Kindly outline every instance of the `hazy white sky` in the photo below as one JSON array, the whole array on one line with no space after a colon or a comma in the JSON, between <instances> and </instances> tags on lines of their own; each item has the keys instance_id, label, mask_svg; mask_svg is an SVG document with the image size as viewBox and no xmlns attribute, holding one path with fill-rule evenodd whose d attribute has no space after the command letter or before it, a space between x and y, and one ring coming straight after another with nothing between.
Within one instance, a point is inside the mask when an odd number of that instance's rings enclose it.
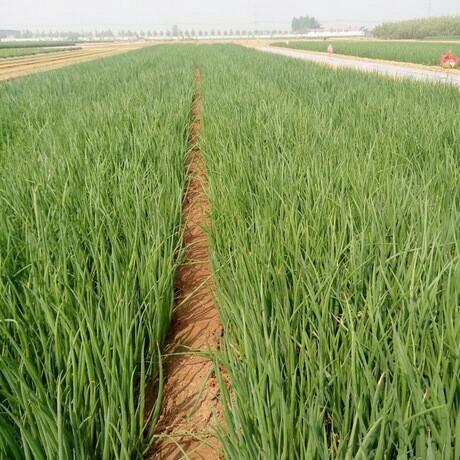
<instances>
[{"instance_id":1,"label":"hazy white sky","mask_svg":"<svg viewBox=\"0 0 460 460\"><path fill-rule=\"evenodd\" d=\"M292 17L298 15L314 15L326 26L350 24L359 25L370 24L386 20L434 15L447 15L460 14L460 0L315 0L140 0L0 0L0 28L64 29L125 28L134 28L164 29L176 24L183 27L232 27L239 28L270 27L287 27Z\"/></svg>"}]
</instances>

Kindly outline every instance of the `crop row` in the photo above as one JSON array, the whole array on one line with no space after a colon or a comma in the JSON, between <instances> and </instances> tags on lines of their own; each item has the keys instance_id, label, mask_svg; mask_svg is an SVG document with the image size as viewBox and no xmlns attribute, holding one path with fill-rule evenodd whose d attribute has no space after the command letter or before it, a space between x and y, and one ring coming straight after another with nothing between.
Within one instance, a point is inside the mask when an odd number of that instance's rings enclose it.
<instances>
[{"instance_id":1,"label":"crop row","mask_svg":"<svg viewBox=\"0 0 460 460\"><path fill-rule=\"evenodd\" d=\"M157 48L1 85L0 92L0 459L124 459L141 458L151 439L162 398L155 398L153 379L158 376L160 345L168 328L173 306L173 279L179 256L181 207L194 72L193 62L180 49L171 56L165 49Z\"/></svg>"},{"instance_id":2,"label":"crop row","mask_svg":"<svg viewBox=\"0 0 460 460\"><path fill-rule=\"evenodd\" d=\"M203 145L208 167L212 216L211 237L218 298L225 329L226 347L222 361L231 382L231 392L226 395L226 431L222 441L228 459L309 459L460 458L460 318L458 308L460 292L460 108L458 90L389 80L345 71L329 71L313 65L233 47L221 47L203 52L202 62L205 123Z\"/></svg>"}]
</instances>

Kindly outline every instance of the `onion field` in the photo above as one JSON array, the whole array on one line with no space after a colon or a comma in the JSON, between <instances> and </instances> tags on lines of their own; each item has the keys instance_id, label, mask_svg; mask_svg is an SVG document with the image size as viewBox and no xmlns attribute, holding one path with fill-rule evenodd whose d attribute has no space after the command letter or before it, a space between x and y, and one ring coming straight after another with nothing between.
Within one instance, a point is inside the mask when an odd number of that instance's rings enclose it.
<instances>
[{"instance_id":1,"label":"onion field","mask_svg":"<svg viewBox=\"0 0 460 460\"><path fill-rule=\"evenodd\" d=\"M403 41L375 41L365 40L361 41L357 40L351 41L333 40L335 41L314 41L284 42L274 43L273 46L277 46L311 51L326 52L329 45L332 45L335 53L346 55L355 56L373 59L380 59L392 61L412 63L433 66L439 65L441 56L451 50L458 55L460 55L460 43L446 43Z\"/></svg>"},{"instance_id":2,"label":"onion field","mask_svg":"<svg viewBox=\"0 0 460 460\"><path fill-rule=\"evenodd\" d=\"M460 454L460 110L458 90L381 79L345 71L336 72L280 57L268 57L235 48L220 48L204 57L203 76L205 111L204 149L209 165L213 251L219 300L227 337L223 364L233 384L226 400L226 430L223 441L228 458L251 459L323 459L458 458Z\"/></svg>"},{"instance_id":3,"label":"onion field","mask_svg":"<svg viewBox=\"0 0 460 460\"><path fill-rule=\"evenodd\" d=\"M340 71L232 45L173 45L164 45L0 84L0 459L153 459L163 398L162 353L175 308L175 275L183 260L182 207L188 180L186 162L190 146L192 103L199 74L202 122L198 143L205 160L210 213L207 231L216 305L224 328L218 351L211 353L224 419L209 428L220 440L221 451L208 458L240 460L317 459L460 459L460 92L454 87L393 80L346 70ZM183 459L195 457L180 446Z\"/></svg>"},{"instance_id":4,"label":"onion field","mask_svg":"<svg viewBox=\"0 0 460 460\"><path fill-rule=\"evenodd\" d=\"M180 246L180 209L185 177L183 165L187 147L189 107L193 92L193 64L179 48L173 55L161 48L77 67L78 71L67 70L24 79L0 86L0 459L141 459L158 416L160 398L145 391L147 381L158 376L160 345L168 329L173 303L173 282Z\"/></svg>"}]
</instances>

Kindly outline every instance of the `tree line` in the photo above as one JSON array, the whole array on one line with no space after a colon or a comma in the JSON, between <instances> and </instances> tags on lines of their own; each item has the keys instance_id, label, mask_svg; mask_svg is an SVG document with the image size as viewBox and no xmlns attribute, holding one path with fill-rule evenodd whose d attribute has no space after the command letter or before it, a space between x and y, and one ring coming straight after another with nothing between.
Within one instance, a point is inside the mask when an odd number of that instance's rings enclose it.
<instances>
[{"instance_id":1,"label":"tree line","mask_svg":"<svg viewBox=\"0 0 460 460\"><path fill-rule=\"evenodd\" d=\"M291 31L280 29L235 29L231 28L221 29L198 29L192 28L183 30L177 25L172 26L172 28L165 30L124 30L114 31L110 29L94 31L36 31L27 30L17 31L5 31L4 35L0 33L0 38L8 36L18 39L51 38L65 40L92 39L129 38L134 39L156 37L187 38L214 36L247 36L270 35L280 35L292 33L306 33L312 30L318 29L322 26L313 16L293 17L291 24Z\"/></svg>"},{"instance_id":2,"label":"tree line","mask_svg":"<svg viewBox=\"0 0 460 460\"><path fill-rule=\"evenodd\" d=\"M447 17L441 17L421 19L385 23L376 27L373 31L373 35L378 38L393 39L417 39L451 37L460 37L460 16L449 16Z\"/></svg>"},{"instance_id":3,"label":"tree line","mask_svg":"<svg viewBox=\"0 0 460 460\"><path fill-rule=\"evenodd\" d=\"M246 36L269 35L277 35L288 34L290 31L279 29L250 29L213 29L207 30L190 28L182 30L178 26L174 26L170 29L166 30L126 30L114 31L110 29L95 31L76 32L74 31L37 31L26 30L20 31L14 31L14 33L4 34L2 38L29 39L38 39L49 38L65 40L91 39L106 38L104 39L117 38L125 38L138 39L156 37L187 38L215 36Z\"/></svg>"}]
</instances>

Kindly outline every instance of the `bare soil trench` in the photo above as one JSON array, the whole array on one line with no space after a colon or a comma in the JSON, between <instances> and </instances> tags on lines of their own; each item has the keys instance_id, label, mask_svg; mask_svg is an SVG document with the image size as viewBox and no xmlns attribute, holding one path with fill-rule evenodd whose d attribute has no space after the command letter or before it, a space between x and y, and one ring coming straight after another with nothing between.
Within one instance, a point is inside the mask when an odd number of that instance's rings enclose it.
<instances>
[{"instance_id":1,"label":"bare soil trench","mask_svg":"<svg viewBox=\"0 0 460 460\"><path fill-rule=\"evenodd\" d=\"M165 460L194 459L213 460L221 458L220 443L213 433L216 424L223 419L218 385L213 369L213 363L206 352L213 352L218 350L223 329L214 299L214 288L208 251L208 238L205 230L209 222L209 202L206 195L207 180L205 162L198 143L202 126L201 76L197 68L195 94L192 109L192 126L189 142L191 148L187 160L188 187L184 198L183 209L185 260L179 268L175 285L177 294L175 301L177 310L174 314L167 342L164 365L165 371L164 396L162 411L156 432L157 440L147 458Z\"/></svg>"}]
</instances>

